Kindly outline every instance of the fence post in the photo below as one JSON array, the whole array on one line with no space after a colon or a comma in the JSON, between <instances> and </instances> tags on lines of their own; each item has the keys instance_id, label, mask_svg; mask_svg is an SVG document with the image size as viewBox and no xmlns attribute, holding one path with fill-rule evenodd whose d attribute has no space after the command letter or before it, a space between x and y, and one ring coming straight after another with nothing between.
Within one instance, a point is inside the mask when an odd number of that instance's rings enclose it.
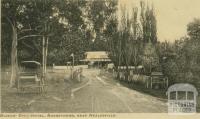
<instances>
[{"instance_id":1,"label":"fence post","mask_svg":"<svg viewBox=\"0 0 200 119\"><path fill-rule=\"evenodd\" d=\"M71 70L71 79L73 79L73 75L74 71L73 73L73 68L69 69Z\"/></svg>"},{"instance_id":2,"label":"fence post","mask_svg":"<svg viewBox=\"0 0 200 119\"><path fill-rule=\"evenodd\" d=\"M54 73L54 70L55 64L53 63L52 73L53 71Z\"/></svg>"},{"instance_id":3,"label":"fence post","mask_svg":"<svg viewBox=\"0 0 200 119\"><path fill-rule=\"evenodd\" d=\"M80 81L80 69L77 69L77 79L79 83Z\"/></svg>"},{"instance_id":4,"label":"fence post","mask_svg":"<svg viewBox=\"0 0 200 119\"><path fill-rule=\"evenodd\" d=\"M166 83L167 87L168 89L168 82L169 84L168 79L168 77L166 78L167 82L166 80L167 84Z\"/></svg>"}]
</instances>

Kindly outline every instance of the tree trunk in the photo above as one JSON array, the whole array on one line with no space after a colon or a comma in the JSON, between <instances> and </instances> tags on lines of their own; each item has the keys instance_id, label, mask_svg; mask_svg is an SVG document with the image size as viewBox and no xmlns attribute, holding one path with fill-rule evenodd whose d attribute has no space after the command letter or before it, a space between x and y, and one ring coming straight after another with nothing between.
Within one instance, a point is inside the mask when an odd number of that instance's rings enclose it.
<instances>
[{"instance_id":1,"label":"tree trunk","mask_svg":"<svg viewBox=\"0 0 200 119\"><path fill-rule=\"evenodd\" d=\"M136 73L138 74L137 63L137 57L136 48L134 48L134 64Z\"/></svg>"},{"instance_id":2,"label":"tree trunk","mask_svg":"<svg viewBox=\"0 0 200 119\"><path fill-rule=\"evenodd\" d=\"M45 60L44 69L45 76L46 78L47 66L47 60L48 46L48 40L49 40L47 36L45 46L45 57L44 62Z\"/></svg>"},{"instance_id":3,"label":"tree trunk","mask_svg":"<svg viewBox=\"0 0 200 119\"><path fill-rule=\"evenodd\" d=\"M42 43L42 78L45 79L45 36L43 36Z\"/></svg>"},{"instance_id":4,"label":"tree trunk","mask_svg":"<svg viewBox=\"0 0 200 119\"><path fill-rule=\"evenodd\" d=\"M129 69L127 64L126 66L125 77L125 81L128 82L129 73Z\"/></svg>"},{"instance_id":5,"label":"tree trunk","mask_svg":"<svg viewBox=\"0 0 200 119\"><path fill-rule=\"evenodd\" d=\"M12 25L13 34L12 39L12 43L11 58L11 72L10 87L16 86L15 85L17 77L18 66L17 59L17 30L15 26L16 25Z\"/></svg>"},{"instance_id":6,"label":"tree trunk","mask_svg":"<svg viewBox=\"0 0 200 119\"><path fill-rule=\"evenodd\" d=\"M117 79L121 78L120 77L119 75L120 71L119 67L121 66L121 53L122 51L121 50L121 40L119 46L120 44L119 48L120 47L119 55L118 60L117 75Z\"/></svg>"}]
</instances>

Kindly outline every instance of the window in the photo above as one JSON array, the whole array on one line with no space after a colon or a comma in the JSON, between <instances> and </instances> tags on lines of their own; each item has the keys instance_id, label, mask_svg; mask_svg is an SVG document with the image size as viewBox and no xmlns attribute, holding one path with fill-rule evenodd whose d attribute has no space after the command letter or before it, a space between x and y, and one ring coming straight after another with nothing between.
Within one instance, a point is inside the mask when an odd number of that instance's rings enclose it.
<instances>
[{"instance_id":1,"label":"window","mask_svg":"<svg viewBox=\"0 0 200 119\"><path fill-rule=\"evenodd\" d=\"M170 100L176 100L176 92L170 92Z\"/></svg>"},{"instance_id":2,"label":"window","mask_svg":"<svg viewBox=\"0 0 200 119\"><path fill-rule=\"evenodd\" d=\"M188 100L194 100L194 93L192 92L188 92L187 97Z\"/></svg>"},{"instance_id":3,"label":"window","mask_svg":"<svg viewBox=\"0 0 200 119\"><path fill-rule=\"evenodd\" d=\"M186 100L186 91L178 91L178 100Z\"/></svg>"}]
</instances>

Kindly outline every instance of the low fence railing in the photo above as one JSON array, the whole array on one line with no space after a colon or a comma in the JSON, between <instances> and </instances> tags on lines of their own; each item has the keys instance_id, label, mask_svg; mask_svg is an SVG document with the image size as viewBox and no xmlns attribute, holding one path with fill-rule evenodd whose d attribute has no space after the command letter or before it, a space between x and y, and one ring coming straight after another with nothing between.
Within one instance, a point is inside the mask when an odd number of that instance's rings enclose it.
<instances>
[{"instance_id":1,"label":"low fence railing","mask_svg":"<svg viewBox=\"0 0 200 119\"><path fill-rule=\"evenodd\" d=\"M149 88L153 88L153 86L155 86L159 85L164 88L167 88L168 86L168 78L166 77L161 77L156 80L150 75L151 76L141 74L135 73L134 72L130 70L129 72L123 71L125 70L121 71L123 70L116 72L118 71L112 70L110 70L110 71L106 69L104 69L100 71L100 74L103 74L103 72L107 72L113 75L112 76L112 77L121 81L124 81L130 83L139 83L143 85L145 86L143 87Z\"/></svg>"}]
</instances>

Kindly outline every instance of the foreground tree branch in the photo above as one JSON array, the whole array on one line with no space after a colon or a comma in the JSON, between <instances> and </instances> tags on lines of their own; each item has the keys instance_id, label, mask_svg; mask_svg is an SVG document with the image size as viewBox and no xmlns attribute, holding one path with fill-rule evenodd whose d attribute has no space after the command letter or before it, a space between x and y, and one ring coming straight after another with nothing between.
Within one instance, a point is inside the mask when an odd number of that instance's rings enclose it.
<instances>
[{"instance_id":1,"label":"foreground tree branch","mask_svg":"<svg viewBox=\"0 0 200 119\"><path fill-rule=\"evenodd\" d=\"M44 35L27 35L25 36L24 36L18 39L18 41L26 38L33 37L40 37Z\"/></svg>"}]
</instances>

